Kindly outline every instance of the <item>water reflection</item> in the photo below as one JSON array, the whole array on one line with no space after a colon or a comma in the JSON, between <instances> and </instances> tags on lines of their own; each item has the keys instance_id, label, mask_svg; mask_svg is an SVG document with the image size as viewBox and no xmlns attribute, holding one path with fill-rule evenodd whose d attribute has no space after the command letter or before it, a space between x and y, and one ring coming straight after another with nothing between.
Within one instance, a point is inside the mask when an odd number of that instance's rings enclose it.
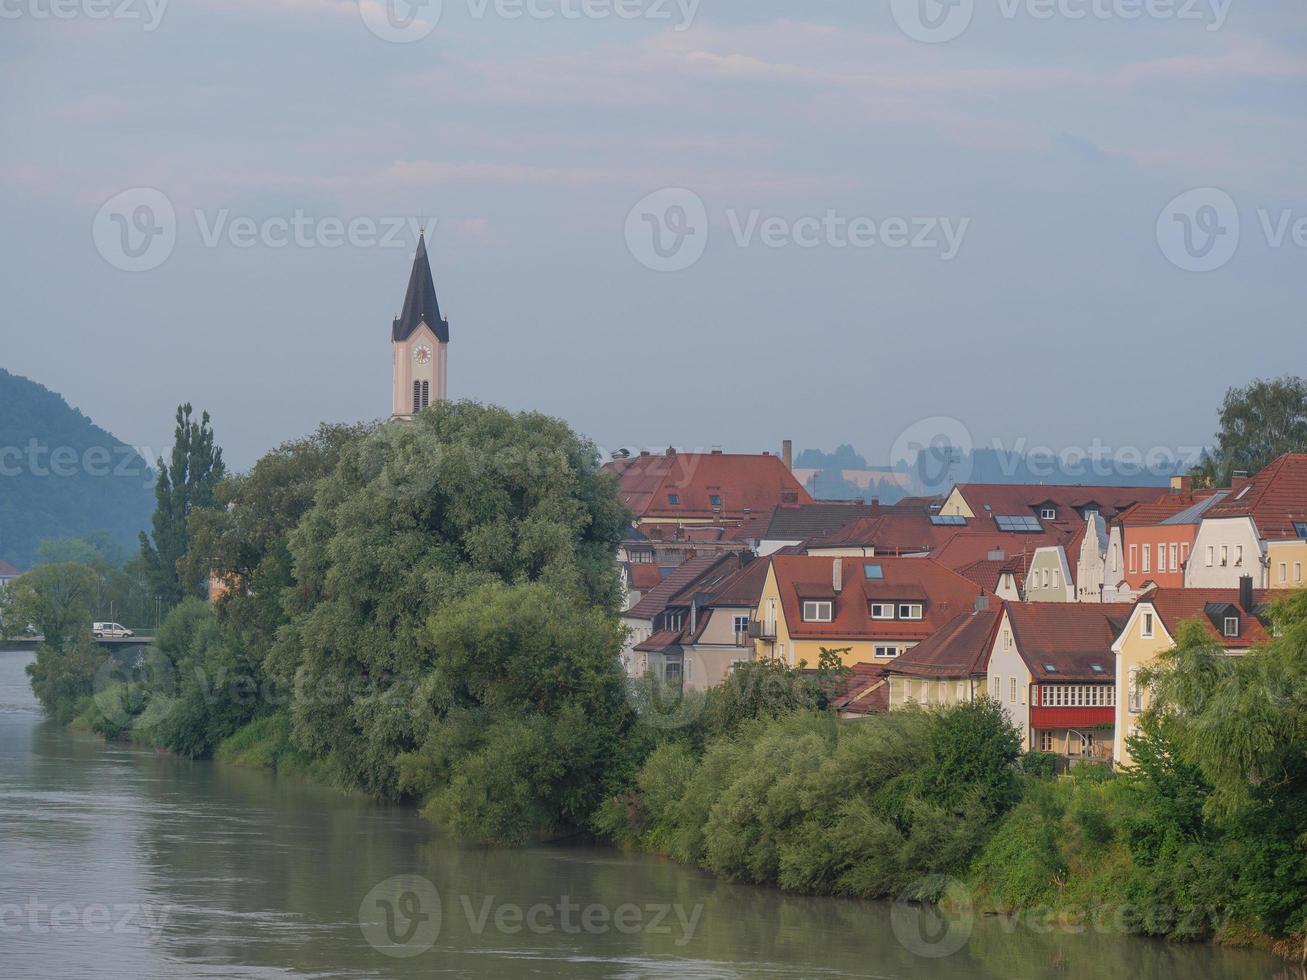
<instances>
[{"instance_id":1,"label":"water reflection","mask_svg":"<svg viewBox=\"0 0 1307 980\"><path fill-rule=\"evenodd\" d=\"M9 908L0 931L0 974L17 976L428 977L710 978L791 977L1117 978L1264 977L1278 969L1272 961L1250 953L1169 945L1116 936L1044 934L982 918L959 951L941 959L915 955L895 938L886 904L799 897L726 883L669 862L589 846L508 851L461 848L441 839L408 808L390 807L292 780L76 737L39 719L21 671L31 654L0 652L0 905ZM434 884L440 898L440 930L429 950L405 960L386 955L369 944L360 925L360 905L377 884L409 873ZM24 909L33 900L70 905L74 928L48 932ZM104 929L84 918L93 905L136 916L127 927ZM582 925L587 906L600 906L604 918Z\"/></svg>"}]
</instances>

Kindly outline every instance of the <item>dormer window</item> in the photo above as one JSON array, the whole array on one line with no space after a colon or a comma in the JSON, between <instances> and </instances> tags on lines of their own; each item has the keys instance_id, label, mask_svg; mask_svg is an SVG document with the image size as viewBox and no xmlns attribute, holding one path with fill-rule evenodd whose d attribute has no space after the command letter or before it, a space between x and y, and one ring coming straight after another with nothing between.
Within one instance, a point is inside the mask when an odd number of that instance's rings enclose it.
<instances>
[{"instance_id":1,"label":"dormer window","mask_svg":"<svg viewBox=\"0 0 1307 980\"><path fill-rule=\"evenodd\" d=\"M893 620L895 617L895 607L893 603L884 603L874 602L869 604L869 614L872 619L883 620Z\"/></svg>"},{"instance_id":2,"label":"dormer window","mask_svg":"<svg viewBox=\"0 0 1307 980\"><path fill-rule=\"evenodd\" d=\"M832 601L804 601L803 606L803 621L810 622L828 623L832 621L833 605Z\"/></svg>"},{"instance_id":3,"label":"dormer window","mask_svg":"<svg viewBox=\"0 0 1307 980\"><path fill-rule=\"evenodd\" d=\"M1226 638L1235 638L1239 636L1240 628L1239 616L1225 616L1224 623L1223 633Z\"/></svg>"},{"instance_id":4,"label":"dormer window","mask_svg":"<svg viewBox=\"0 0 1307 980\"><path fill-rule=\"evenodd\" d=\"M1040 512L1040 517L1045 520L1053 521L1056 520L1057 514L1056 508L1052 507L1043 507Z\"/></svg>"},{"instance_id":5,"label":"dormer window","mask_svg":"<svg viewBox=\"0 0 1307 980\"><path fill-rule=\"evenodd\" d=\"M906 620L921 620L923 617L923 605L919 603L904 603L898 605L898 618Z\"/></svg>"}]
</instances>

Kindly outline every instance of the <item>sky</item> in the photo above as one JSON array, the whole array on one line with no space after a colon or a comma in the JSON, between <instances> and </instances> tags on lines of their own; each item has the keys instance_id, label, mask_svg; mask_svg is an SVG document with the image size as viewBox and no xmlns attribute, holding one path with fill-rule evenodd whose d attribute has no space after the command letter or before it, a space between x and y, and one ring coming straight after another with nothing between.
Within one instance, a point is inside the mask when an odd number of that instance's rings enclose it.
<instances>
[{"instance_id":1,"label":"sky","mask_svg":"<svg viewBox=\"0 0 1307 980\"><path fill-rule=\"evenodd\" d=\"M1185 450L1211 440L1224 390L1255 378L1307 372L1307 6L1280 0L442 0L119 0L0 0L1 366L52 387L117 436L156 455L167 445L177 402L209 410L230 464L245 469L267 449L327 422L376 418L390 410L390 322L402 302L419 225L426 226L438 295L451 325L450 394L563 417L601 446L763 449L852 445L878 466L941 432L978 446Z\"/></svg>"}]
</instances>

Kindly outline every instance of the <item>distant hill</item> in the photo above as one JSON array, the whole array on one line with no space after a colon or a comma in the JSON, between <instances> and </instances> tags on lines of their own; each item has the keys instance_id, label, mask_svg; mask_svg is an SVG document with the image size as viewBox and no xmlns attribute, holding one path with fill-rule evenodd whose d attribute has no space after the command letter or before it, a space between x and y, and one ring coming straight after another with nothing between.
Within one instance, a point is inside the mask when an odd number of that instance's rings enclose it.
<instances>
[{"instance_id":1,"label":"distant hill","mask_svg":"<svg viewBox=\"0 0 1307 980\"><path fill-rule=\"evenodd\" d=\"M130 552L136 551L138 531L147 528L154 508L153 473L141 456L44 386L0 369L0 557L24 570L30 567L42 539L71 537L102 530Z\"/></svg>"}]
</instances>

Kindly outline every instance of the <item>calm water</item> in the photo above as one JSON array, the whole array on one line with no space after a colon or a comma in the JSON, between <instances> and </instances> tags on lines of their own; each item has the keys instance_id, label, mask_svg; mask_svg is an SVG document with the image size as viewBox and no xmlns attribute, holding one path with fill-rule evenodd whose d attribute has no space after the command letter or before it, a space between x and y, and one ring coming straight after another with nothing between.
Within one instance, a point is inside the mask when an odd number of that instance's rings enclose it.
<instances>
[{"instance_id":1,"label":"calm water","mask_svg":"<svg viewBox=\"0 0 1307 980\"><path fill-rule=\"evenodd\" d=\"M440 839L409 809L376 805L287 779L118 746L70 734L42 720L23 673L31 653L0 651L0 977L476 977L927 978L1225 978L1271 976L1283 968L1255 954L1168 945L1114 935L1044 934L982 918L950 956L918 956L896 937L891 905L783 896L775 891L729 885L677 865L596 848L548 848L507 852L460 848ZM896 920L908 944L938 952L961 933L906 933L901 913Z\"/></svg>"}]
</instances>

